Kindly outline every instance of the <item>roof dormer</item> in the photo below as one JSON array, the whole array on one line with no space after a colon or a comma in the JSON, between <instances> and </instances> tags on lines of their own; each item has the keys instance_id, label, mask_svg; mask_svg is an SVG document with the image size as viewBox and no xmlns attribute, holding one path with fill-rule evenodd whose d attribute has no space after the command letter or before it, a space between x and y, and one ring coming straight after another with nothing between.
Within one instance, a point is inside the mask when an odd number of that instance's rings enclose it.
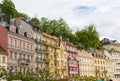
<instances>
[{"instance_id":1,"label":"roof dormer","mask_svg":"<svg viewBox=\"0 0 120 81\"><path fill-rule=\"evenodd\" d=\"M25 32L25 36L29 38L32 38L32 34L28 32Z\"/></svg>"},{"instance_id":2,"label":"roof dormer","mask_svg":"<svg viewBox=\"0 0 120 81\"><path fill-rule=\"evenodd\" d=\"M23 29L19 28L18 30L18 34L23 35L24 35L24 33Z\"/></svg>"},{"instance_id":3,"label":"roof dormer","mask_svg":"<svg viewBox=\"0 0 120 81\"><path fill-rule=\"evenodd\" d=\"M12 24L9 28L9 31L16 33L16 27L13 25Z\"/></svg>"}]
</instances>

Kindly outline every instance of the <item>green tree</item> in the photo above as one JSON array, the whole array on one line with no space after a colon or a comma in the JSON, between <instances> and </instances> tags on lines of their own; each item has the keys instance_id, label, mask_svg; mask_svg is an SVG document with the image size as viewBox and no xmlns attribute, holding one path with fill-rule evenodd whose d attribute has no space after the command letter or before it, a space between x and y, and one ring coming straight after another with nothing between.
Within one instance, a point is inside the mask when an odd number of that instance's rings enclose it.
<instances>
[{"instance_id":1,"label":"green tree","mask_svg":"<svg viewBox=\"0 0 120 81\"><path fill-rule=\"evenodd\" d=\"M14 3L10 0L3 0L1 5L0 6L2 10L2 12L5 14L3 15L4 21L9 22L10 20L10 18L14 18L17 14L17 9L16 11Z\"/></svg>"},{"instance_id":2,"label":"green tree","mask_svg":"<svg viewBox=\"0 0 120 81\"><path fill-rule=\"evenodd\" d=\"M46 32L49 34L59 37L60 36L62 36L63 39L67 39L69 37L69 33L70 35L72 31L71 30L66 22L61 18L58 20L52 19L54 20L50 20L47 18L43 17L43 19L42 17L40 21L42 22L42 26L40 27L41 31Z\"/></svg>"},{"instance_id":3,"label":"green tree","mask_svg":"<svg viewBox=\"0 0 120 81\"><path fill-rule=\"evenodd\" d=\"M77 30L76 35L78 42L80 42L82 44L84 49L94 48L95 49L100 49L101 47L100 40L99 39L99 35L94 26L95 25L89 25L88 27L80 31L78 31Z\"/></svg>"},{"instance_id":4,"label":"green tree","mask_svg":"<svg viewBox=\"0 0 120 81\"><path fill-rule=\"evenodd\" d=\"M20 12L18 12L17 16L19 16L23 19L27 20L29 17L27 14Z\"/></svg>"},{"instance_id":5,"label":"green tree","mask_svg":"<svg viewBox=\"0 0 120 81\"><path fill-rule=\"evenodd\" d=\"M40 30L43 32L45 32L49 34L52 34L52 27L50 25L50 20L48 18L42 17L40 21L43 22L41 24L43 25L40 26Z\"/></svg>"},{"instance_id":6,"label":"green tree","mask_svg":"<svg viewBox=\"0 0 120 81\"><path fill-rule=\"evenodd\" d=\"M29 22L35 27L39 27L40 26L40 22L38 18L31 18L31 20Z\"/></svg>"}]
</instances>

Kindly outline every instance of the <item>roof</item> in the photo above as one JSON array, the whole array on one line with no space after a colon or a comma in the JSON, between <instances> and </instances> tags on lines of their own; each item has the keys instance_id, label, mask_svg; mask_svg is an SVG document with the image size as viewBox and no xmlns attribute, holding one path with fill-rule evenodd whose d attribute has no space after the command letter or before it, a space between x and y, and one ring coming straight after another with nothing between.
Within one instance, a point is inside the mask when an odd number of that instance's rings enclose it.
<instances>
[{"instance_id":1,"label":"roof","mask_svg":"<svg viewBox=\"0 0 120 81\"><path fill-rule=\"evenodd\" d=\"M0 53L3 52L1 53L7 54L6 50L3 49L1 45L0 47Z\"/></svg>"}]
</instances>

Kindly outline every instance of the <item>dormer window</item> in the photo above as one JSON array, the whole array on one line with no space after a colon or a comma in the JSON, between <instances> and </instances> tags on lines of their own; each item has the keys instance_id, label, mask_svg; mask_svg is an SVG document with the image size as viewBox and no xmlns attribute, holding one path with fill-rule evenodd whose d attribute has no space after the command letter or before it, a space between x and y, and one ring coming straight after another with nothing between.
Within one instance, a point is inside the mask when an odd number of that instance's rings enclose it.
<instances>
[{"instance_id":1,"label":"dormer window","mask_svg":"<svg viewBox=\"0 0 120 81\"><path fill-rule=\"evenodd\" d=\"M18 34L23 35L24 35L24 33L22 29L18 29Z\"/></svg>"},{"instance_id":2,"label":"dormer window","mask_svg":"<svg viewBox=\"0 0 120 81\"><path fill-rule=\"evenodd\" d=\"M31 38L31 34L27 32L25 32L25 36Z\"/></svg>"},{"instance_id":3,"label":"dormer window","mask_svg":"<svg viewBox=\"0 0 120 81\"><path fill-rule=\"evenodd\" d=\"M9 29L11 32L15 32L16 34L16 30L15 26L11 25L9 28Z\"/></svg>"}]
</instances>

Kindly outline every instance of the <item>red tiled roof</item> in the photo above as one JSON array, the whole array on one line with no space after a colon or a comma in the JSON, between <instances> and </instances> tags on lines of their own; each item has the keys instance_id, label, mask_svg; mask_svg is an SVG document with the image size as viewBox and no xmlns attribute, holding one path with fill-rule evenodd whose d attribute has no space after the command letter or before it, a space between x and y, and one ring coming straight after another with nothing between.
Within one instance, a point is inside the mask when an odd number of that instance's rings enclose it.
<instances>
[{"instance_id":1,"label":"red tiled roof","mask_svg":"<svg viewBox=\"0 0 120 81\"><path fill-rule=\"evenodd\" d=\"M0 52L6 52L2 47L0 44Z\"/></svg>"}]
</instances>

